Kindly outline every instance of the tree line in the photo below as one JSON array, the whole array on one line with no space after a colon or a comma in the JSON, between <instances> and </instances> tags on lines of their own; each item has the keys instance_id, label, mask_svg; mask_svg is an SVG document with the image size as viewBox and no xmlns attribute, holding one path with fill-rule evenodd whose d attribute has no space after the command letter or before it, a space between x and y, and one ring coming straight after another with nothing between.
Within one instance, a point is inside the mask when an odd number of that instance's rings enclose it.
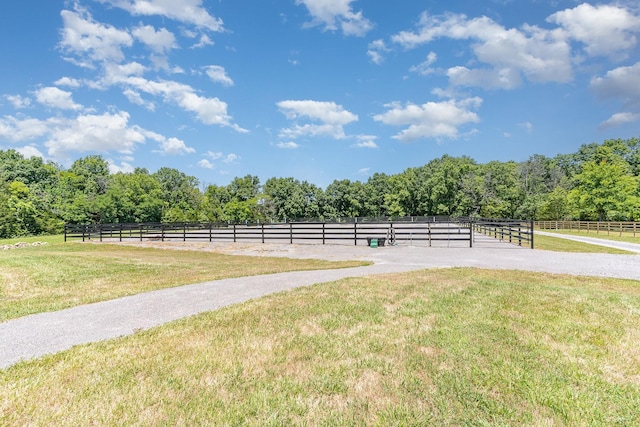
<instances>
[{"instance_id":1,"label":"tree line","mask_svg":"<svg viewBox=\"0 0 640 427\"><path fill-rule=\"evenodd\" d=\"M334 181L324 189L306 181L276 177L261 182L257 176L236 177L227 186L209 185L202 189L197 179L173 168L164 167L152 173L141 167L130 173L110 173L107 161L99 155L91 155L77 160L67 169L38 157L26 158L15 150L0 150L0 238L61 232L65 223L198 222L262 222L298 219L333 219L349 217L391 217L443 215L546 220L637 220L640 216L640 139L633 138L626 140L618 139L582 145L577 152L550 157L534 155L524 162L496 161L480 164L468 156L454 157L445 155L419 167L409 168L395 175L376 173L363 182L345 179Z\"/></svg>"}]
</instances>

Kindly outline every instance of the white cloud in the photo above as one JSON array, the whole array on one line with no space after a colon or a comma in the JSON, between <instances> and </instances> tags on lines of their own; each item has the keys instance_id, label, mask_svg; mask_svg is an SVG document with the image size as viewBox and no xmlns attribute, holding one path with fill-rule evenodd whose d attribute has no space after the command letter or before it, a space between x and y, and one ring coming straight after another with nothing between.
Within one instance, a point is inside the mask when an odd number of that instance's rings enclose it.
<instances>
[{"instance_id":1,"label":"white cloud","mask_svg":"<svg viewBox=\"0 0 640 427\"><path fill-rule=\"evenodd\" d=\"M627 103L634 105L640 105L640 61L633 65L621 67L611 70L603 77L597 77L592 79L590 83L591 89L599 96L603 98L621 98Z\"/></svg>"},{"instance_id":2,"label":"white cloud","mask_svg":"<svg viewBox=\"0 0 640 427\"><path fill-rule=\"evenodd\" d=\"M359 135L355 138L359 141L352 145L352 147L359 148L378 148L378 146L375 141L377 138L376 136L368 135Z\"/></svg>"},{"instance_id":3,"label":"white cloud","mask_svg":"<svg viewBox=\"0 0 640 427\"><path fill-rule=\"evenodd\" d=\"M367 54L370 58L372 62L379 65L384 61L384 53L389 52L390 50L382 39L379 39L372 42L368 45L368 49Z\"/></svg>"},{"instance_id":4,"label":"white cloud","mask_svg":"<svg viewBox=\"0 0 640 427\"><path fill-rule=\"evenodd\" d=\"M479 108L482 102L480 98L475 97L457 101L451 100L440 102L430 102L420 105L409 103L405 106L396 103L387 105L389 111L374 116L374 120L388 125L399 126L408 126L393 138L406 142L422 138L437 138L444 137L454 139L459 136L459 128L466 124L480 122L477 114L470 110Z\"/></svg>"},{"instance_id":5,"label":"white cloud","mask_svg":"<svg viewBox=\"0 0 640 427\"><path fill-rule=\"evenodd\" d=\"M81 59L71 59L78 65L86 67L92 67L92 61L109 61L120 62L125 58L122 48L132 46L133 39L127 31L120 30L110 25L95 22L89 13L84 10L80 9L76 11L63 10L61 13L64 25L60 46L65 52L76 55Z\"/></svg>"},{"instance_id":6,"label":"white cloud","mask_svg":"<svg viewBox=\"0 0 640 427\"><path fill-rule=\"evenodd\" d=\"M206 169L214 169L215 167L215 165L210 162L210 161L206 159L203 159L197 162L198 166L199 166Z\"/></svg>"},{"instance_id":7,"label":"white cloud","mask_svg":"<svg viewBox=\"0 0 640 427\"><path fill-rule=\"evenodd\" d=\"M145 143L144 129L128 125L129 114L125 112L119 112L113 114L107 113L100 115L81 115L73 119L52 118L47 121L49 128L49 138L45 143L49 155L55 158L66 158L70 152L88 152L92 151L103 152L109 152L114 151L127 154L132 153L136 144Z\"/></svg>"},{"instance_id":8,"label":"white cloud","mask_svg":"<svg viewBox=\"0 0 640 427\"><path fill-rule=\"evenodd\" d=\"M221 83L226 86L233 86L234 82L231 78L229 78L224 67L216 65L212 65L210 66L204 67L206 73L213 82Z\"/></svg>"},{"instance_id":9,"label":"white cloud","mask_svg":"<svg viewBox=\"0 0 640 427\"><path fill-rule=\"evenodd\" d=\"M53 83L57 86L65 86L75 88L77 88L81 86L81 82L78 80L73 78L67 77L62 77L55 82Z\"/></svg>"},{"instance_id":10,"label":"white cloud","mask_svg":"<svg viewBox=\"0 0 640 427\"><path fill-rule=\"evenodd\" d=\"M355 0L296 0L297 5L304 5L312 17L312 21L308 24L311 26L324 25L324 29L330 31L335 31L339 29L346 35L364 36L367 32L373 28L373 24L361 14L363 12L354 12L350 4Z\"/></svg>"},{"instance_id":11,"label":"white cloud","mask_svg":"<svg viewBox=\"0 0 640 427\"><path fill-rule=\"evenodd\" d=\"M46 135L49 131L48 122L37 119L29 118L19 118L11 116L6 116L0 119L0 138L14 142L19 142L32 140Z\"/></svg>"},{"instance_id":12,"label":"white cloud","mask_svg":"<svg viewBox=\"0 0 640 427\"><path fill-rule=\"evenodd\" d=\"M160 144L161 150L153 152L157 152L168 155L178 155L190 153L194 153L196 151L194 148L186 146L185 142L176 138L173 137L162 140Z\"/></svg>"},{"instance_id":13,"label":"white cloud","mask_svg":"<svg viewBox=\"0 0 640 427\"><path fill-rule=\"evenodd\" d=\"M392 36L392 41L408 49L445 37L457 40L473 40L472 49L478 62L489 65L489 68L469 69L462 67L454 67L448 72L453 85L476 85L486 87L495 87L510 88L520 85L521 75L534 82L566 82L572 80L571 51L570 46L562 32L556 31L546 31L534 26L525 25L522 29L506 29L487 17L469 19L464 15L454 15L434 16L424 13L421 17L417 31L413 32L404 31Z\"/></svg>"},{"instance_id":14,"label":"white cloud","mask_svg":"<svg viewBox=\"0 0 640 427\"><path fill-rule=\"evenodd\" d=\"M216 97L212 98L208 98L198 95L192 87L175 81L156 81L148 80L142 77L133 75L128 75L117 68L112 67L104 80L104 84L121 84L136 91L143 92L156 96L161 96L167 102L175 103L185 110L195 113L198 119L205 124L231 127L238 132L243 133L249 132L232 122L232 117L227 114L227 104Z\"/></svg>"},{"instance_id":15,"label":"white cloud","mask_svg":"<svg viewBox=\"0 0 640 427\"><path fill-rule=\"evenodd\" d=\"M130 173L134 172L135 168L129 163L125 161L123 161L118 165L111 159L106 159L108 164L109 170L111 174L120 173Z\"/></svg>"},{"instance_id":16,"label":"white cloud","mask_svg":"<svg viewBox=\"0 0 640 427\"><path fill-rule=\"evenodd\" d=\"M219 160L226 164L231 164L241 159L238 155L232 153L225 155L220 152L215 152L209 151L204 155L212 160L202 159L197 163L200 167L208 169L215 169L216 165L213 161Z\"/></svg>"},{"instance_id":17,"label":"white cloud","mask_svg":"<svg viewBox=\"0 0 640 427\"><path fill-rule=\"evenodd\" d=\"M230 164L235 162L241 158L237 155L233 153L229 154L223 159L224 164L225 163Z\"/></svg>"},{"instance_id":18,"label":"white cloud","mask_svg":"<svg viewBox=\"0 0 640 427\"><path fill-rule=\"evenodd\" d=\"M419 65L410 67L410 72L415 72L421 75L427 75L432 74L435 70L431 67L437 60L437 54L434 52L430 52L427 56L426 60Z\"/></svg>"},{"instance_id":19,"label":"white cloud","mask_svg":"<svg viewBox=\"0 0 640 427\"><path fill-rule=\"evenodd\" d=\"M296 143L292 141L288 141L290 142L280 142L276 144L277 147L283 149L295 149L299 148L299 145Z\"/></svg>"},{"instance_id":20,"label":"white cloud","mask_svg":"<svg viewBox=\"0 0 640 427\"><path fill-rule=\"evenodd\" d=\"M640 115L637 110L640 110L640 61L635 64L630 66L620 67L609 71L605 76L593 78L590 83L591 88L599 97L604 99L617 98L621 100L625 108L634 111L625 111L614 114L608 119L600 124L600 128L609 128L639 121Z\"/></svg>"},{"instance_id":21,"label":"white cloud","mask_svg":"<svg viewBox=\"0 0 640 427\"><path fill-rule=\"evenodd\" d=\"M600 129L609 128L621 126L629 123L640 122L640 113L623 112L614 114L607 120L600 124Z\"/></svg>"},{"instance_id":22,"label":"white cloud","mask_svg":"<svg viewBox=\"0 0 640 427\"><path fill-rule=\"evenodd\" d=\"M519 71L513 68L491 69L471 69L461 66L456 66L448 69L446 73L452 86L461 86L480 87L488 89L494 89L498 88L505 89L512 89L521 85L522 81L521 75Z\"/></svg>"},{"instance_id":23,"label":"white cloud","mask_svg":"<svg viewBox=\"0 0 640 427\"><path fill-rule=\"evenodd\" d=\"M141 25L132 31L133 36L149 47L152 50L157 53L164 54L177 47L176 40L174 34L164 28L157 30L152 26L148 25Z\"/></svg>"},{"instance_id":24,"label":"white cloud","mask_svg":"<svg viewBox=\"0 0 640 427\"><path fill-rule=\"evenodd\" d=\"M371 168L367 168L362 168L358 170L357 174L360 175L364 176L368 176L370 173Z\"/></svg>"},{"instance_id":25,"label":"white cloud","mask_svg":"<svg viewBox=\"0 0 640 427\"><path fill-rule=\"evenodd\" d=\"M26 97L23 97L19 95L5 95L4 98L12 104L15 109L22 109L27 107L30 106L31 102L30 98Z\"/></svg>"},{"instance_id":26,"label":"white cloud","mask_svg":"<svg viewBox=\"0 0 640 427\"><path fill-rule=\"evenodd\" d=\"M22 147L14 149L21 154L26 158L37 157L43 158L44 160L44 155L35 147L29 145Z\"/></svg>"},{"instance_id":27,"label":"white cloud","mask_svg":"<svg viewBox=\"0 0 640 427\"><path fill-rule=\"evenodd\" d=\"M222 20L211 15L202 5L202 0L182 0L178 1L174 0L98 0L104 3L108 3L128 11L131 15L146 16L160 15L187 24L193 25L213 31L219 32L224 30Z\"/></svg>"},{"instance_id":28,"label":"white cloud","mask_svg":"<svg viewBox=\"0 0 640 427\"><path fill-rule=\"evenodd\" d=\"M141 106L145 108L150 111L155 111L155 105L153 102L147 101L143 99L140 93L132 89L124 89L123 93L131 103Z\"/></svg>"},{"instance_id":29,"label":"white cloud","mask_svg":"<svg viewBox=\"0 0 640 427\"><path fill-rule=\"evenodd\" d=\"M303 117L307 117L313 120L319 120L326 123L340 125L344 125L358 120L358 116L346 110L341 106L333 102L327 102L308 100L303 100L299 101L293 100L282 101L277 104L283 114L289 119L295 119Z\"/></svg>"},{"instance_id":30,"label":"white cloud","mask_svg":"<svg viewBox=\"0 0 640 427\"><path fill-rule=\"evenodd\" d=\"M635 16L628 10L622 7L613 5L593 5L584 3L574 8L558 12L548 17L547 21L562 26L568 37L584 44L586 53L591 56L626 57L626 52L634 47L637 41L635 34L640 33L640 16Z\"/></svg>"},{"instance_id":31,"label":"white cloud","mask_svg":"<svg viewBox=\"0 0 640 427\"><path fill-rule=\"evenodd\" d=\"M44 106L66 110L78 110L83 109L81 105L74 102L72 98L72 94L70 92L64 91L56 87L44 87L34 92L37 101Z\"/></svg>"},{"instance_id":32,"label":"white cloud","mask_svg":"<svg viewBox=\"0 0 640 427\"><path fill-rule=\"evenodd\" d=\"M208 35L204 34L200 36L199 42L190 47L193 49L200 48L202 48L208 46L213 46L214 42L212 41Z\"/></svg>"},{"instance_id":33,"label":"white cloud","mask_svg":"<svg viewBox=\"0 0 640 427\"><path fill-rule=\"evenodd\" d=\"M335 139L342 139L346 137L343 127L345 125L358 120L358 116L346 110L341 106L333 102L326 102L307 100L298 101L294 100L289 100L276 103L280 110L289 120L306 119L322 122L319 124L309 124L299 125L297 124L290 128L280 130L280 137L286 139L293 139L304 136L310 136L314 137L323 135L331 137Z\"/></svg>"}]
</instances>

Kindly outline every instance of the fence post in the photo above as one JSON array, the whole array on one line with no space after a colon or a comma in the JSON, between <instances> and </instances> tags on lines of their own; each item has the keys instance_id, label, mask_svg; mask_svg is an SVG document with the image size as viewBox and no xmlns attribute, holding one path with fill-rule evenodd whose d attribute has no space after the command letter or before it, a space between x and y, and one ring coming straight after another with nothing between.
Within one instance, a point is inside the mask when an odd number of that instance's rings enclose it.
<instances>
[{"instance_id":1,"label":"fence post","mask_svg":"<svg viewBox=\"0 0 640 427\"><path fill-rule=\"evenodd\" d=\"M290 222L289 225L290 231L289 229L290 233L290 244L293 244L293 223Z\"/></svg>"},{"instance_id":2,"label":"fence post","mask_svg":"<svg viewBox=\"0 0 640 427\"><path fill-rule=\"evenodd\" d=\"M534 249L534 232L533 221L531 221L531 225L530 232L531 233L530 237L530 241L531 249Z\"/></svg>"},{"instance_id":3,"label":"fence post","mask_svg":"<svg viewBox=\"0 0 640 427\"><path fill-rule=\"evenodd\" d=\"M357 222L354 222L354 245L357 246Z\"/></svg>"},{"instance_id":4,"label":"fence post","mask_svg":"<svg viewBox=\"0 0 640 427\"><path fill-rule=\"evenodd\" d=\"M263 245L265 243L264 228L264 223L262 223L261 226L261 233L262 241Z\"/></svg>"},{"instance_id":5,"label":"fence post","mask_svg":"<svg viewBox=\"0 0 640 427\"><path fill-rule=\"evenodd\" d=\"M469 236L470 248L474 247L473 246L474 232L474 226L473 221L471 218L469 221Z\"/></svg>"},{"instance_id":6,"label":"fence post","mask_svg":"<svg viewBox=\"0 0 640 427\"><path fill-rule=\"evenodd\" d=\"M209 241L211 244L212 240L212 224L213 223L209 222Z\"/></svg>"},{"instance_id":7,"label":"fence post","mask_svg":"<svg viewBox=\"0 0 640 427\"><path fill-rule=\"evenodd\" d=\"M233 240L235 244L236 242L236 225L234 222L233 227Z\"/></svg>"},{"instance_id":8,"label":"fence post","mask_svg":"<svg viewBox=\"0 0 640 427\"><path fill-rule=\"evenodd\" d=\"M67 224L65 224L64 229L64 241L66 244L67 240Z\"/></svg>"},{"instance_id":9,"label":"fence post","mask_svg":"<svg viewBox=\"0 0 640 427\"><path fill-rule=\"evenodd\" d=\"M99 227L99 241L101 242L103 241L102 232L102 224L100 224Z\"/></svg>"},{"instance_id":10,"label":"fence post","mask_svg":"<svg viewBox=\"0 0 640 427\"><path fill-rule=\"evenodd\" d=\"M322 225L322 240L324 246L325 244L325 222L323 222Z\"/></svg>"},{"instance_id":11,"label":"fence post","mask_svg":"<svg viewBox=\"0 0 640 427\"><path fill-rule=\"evenodd\" d=\"M139 233L140 241L144 240L143 239L142 237L143 233L143 224L141 223L138 225L140 226Z\"/></svg>"}]
</instances>

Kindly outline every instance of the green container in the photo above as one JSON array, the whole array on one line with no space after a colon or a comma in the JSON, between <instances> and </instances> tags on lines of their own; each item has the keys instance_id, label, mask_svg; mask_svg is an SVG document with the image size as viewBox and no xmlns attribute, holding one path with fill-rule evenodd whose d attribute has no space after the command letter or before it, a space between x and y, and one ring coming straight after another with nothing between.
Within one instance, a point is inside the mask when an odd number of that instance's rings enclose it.
<instances>
[{"instance_id":1,"label":"green container","mask_svg":"<svg viewBox=\"0 0 640 427\"><path fill-rule=\"evenodd\" d=\"M373 248L378 248L378 239L374 239L376 238L372 239L371 239L370 243L370 247Z\"/></svg>"}]
</instances>

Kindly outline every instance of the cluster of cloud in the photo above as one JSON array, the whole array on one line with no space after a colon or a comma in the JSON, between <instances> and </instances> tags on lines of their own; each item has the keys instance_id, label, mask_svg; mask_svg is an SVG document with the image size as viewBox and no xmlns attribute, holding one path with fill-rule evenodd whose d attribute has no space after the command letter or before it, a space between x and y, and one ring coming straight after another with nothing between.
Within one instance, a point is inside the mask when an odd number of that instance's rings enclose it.
<instances>
[{"instance_id":1,"label":"cluster of cloud","mask_svg":"<svg viewBox=\"0 0 640 427\"><path fill-rule=\"evenodd\" d=\"M194 153L194 149L186 145L183 141L173 137L169 138L159 134L129 123L130 115L122 111L113 113L93 114L80 114L72 118L56 116L44 120L11 116L0 117L0 137L14 142L28 142L41 138L45 139L44 145L47 149L50 157L63 161L69 160L72 153L98 152L103 153L115 152L130 156L134 152L137 145L142 144L149 140L156 142L159 148L155 152L163 154L179 154Z\"/></svg>"},{"instance_id":2,"label":"cluster of cloud","mask_svg":"<svg viewBox=\"0 0 640 427\"><path fill-rule=\"evenodd\" d=\"M240 160L239 156L233 153L226 154L226 155L221 152L215 152L209 151L204 155L206 158L199 160L197 164L201 167L207 169L217 169L217 162L221 162L224 164L232 164Z\"/></svg>"},{"instance_id":3,"label":"cluster of cloud","mask_svg":"<svg viewBox=\"0 0 640 427\"><path fill-rule=\"evenodd\" d=\"M344 127L359 120L357 115L347 110L342 106L332 102L309 100L285 100L277 103L278 108L286 118L294 122L293 126L281 129L278 136L282 141L276 144L277 148L294 149L300 147L294 140L302 138L325 137L337 140L350 139L357 140L352 146L358 148L377 148L375 136L367 135L347 135Z\"/></svg>"},{"instance_id":4,"label":"cluster of cloud","mask_svg":"<svg viewBox=\"0 0 640 427\"><path fill-rule=\"evenodd\" d=\"M49 119L36 119L20 114L0 117L0 137L11 141L32 143L37 139L43 139L49 157L58 161L67 161L71 154L93 151L105 153L117 152L130 161L137 145L150 141L157 143L157 149L151 151L165 155L173 155L195 153L194 149L178 138L164 136L130 123L130 114L124 111L97 113L93 107L86 107L74 101L72 91L84 86L103 91L117 86L130 102L154 111L158 102L175 105L192 115L203 124L229 127L241 133L248 132L233 122L226 103L215 97L202 96L191 86L172 80L145 77L146 72L162 70L170 74L185 72L180 67L169 68L168 54L179 47L176 35L167 29L141 23L131 28L117 28L112 25L96 21L87 9L75 0L71 8L61 11L63 25L58 46L65 60L95 74L94 78L80 80L66 76L57 80L53 86L39 87L29 97L5 94L4 98L18 110L27 108L35 103L54 113ZM110 6L123 9L135 16L159 16L193 26L195 30L185 30L184 35L189 38L201 37L194 47L212 44L206 32L224 32L223 21L214 17L202 6L202 0L186 0L179 2L164 0L98 0ZM201 69L214 82L227 86L234 85L222 66L210 65ZM128 61L129 51L137 43L148 50L149 65ZM40 153L33 145L26 145L25 152ZM76 113L76 117L69 117L68 113ZM135 53L140 58L139 48Z\"/></svg>"},{"instance_id":5,"label":"cluster of cloud","mask_svg":"<svg viewBox=\"0 0 640 427\"><path fill-rule=\"evenodd\" d=\"M373 28L373 23L363 16L362 11L354 12L351 4L355 0L296 0L296 5L304 5L313 19L307 26L323 26L325 31L335 31L339 29L347 36L363 36Z\"/></svg>"},{"instance_id":6,"label":"cluster of cloud","mask_svg":"<svg viewBox=\"0 0 640 427\"><path fill-rule=\"evenodd\" d=\"M39 87L27 95L4 95L3 99L19 112L0 118L0 139L30 143L41 138L49 156L57 160L78 152L116 152L122 155L121 171L128 167L137 146L153 141L157 147L153 152L168 155L192 154L197 151L178 138L164 136L131 123L130 113L111 107L99 113L94 106L85 106L74 99L74 93L84 88L102 91L117 89L131 103L153 111L164 105L176 107L202 124L224 127L239 133L249 132L234 121L226 102L215 96L208 96L176 77L188 73L207 77L216 84L227 88L236 85L223 66L212 64L189 70L171 64L171 53L180 48L186 37L192 49L212 45L211 34L226 31L223 21L206 11L201 0L95 0L141 18L152 16L178 22L183 28L177 33L141 21L129 28L121 28L96 20L88 9L75 0L61 14L63 25L57 47L65 60L83 69L90 78L80 79L64 76L51 85ZM423 76L438 74L445 77L450 87L432 91L445 99L421 102L393 101L386 104L383 111L370 115L371 121L400 129L392 138L405 143L420 139L455 139L477 131L472 127L480 121L479 110L483 103L482 98L461 93L460 89L512 90L526 83L568 83L574 81L578 73L594 69L592 62L603 57L618 66L590 79L589 87L599 98L619 100L624 108L601 123L603 128L640 121L640 63L621 65L637 47L637 37L640 32L640 16L636 10L617 3L607 5L583 3L547 16L546 27L525 24L517 28L508 28L488 17L468 17L462 14L433 15L427 12L421 14L415 27L367 43L367 54L371 62L381 65L394 49L407 51L426 47L424 60L408 70ZM378 148L377 136L346 132L360 120L359 115L332 101L287 99L277 103L276 107L291 124L279 130L276 148L297 149L308 138L321 138L348 141L353 148ZM354 8L355 0L295 0L295 4L306 9L311 18L305 26L359 37L366 36L375 24ZM443 39L461 41L469 46L469 59L454 66L438 67L439 57L434 42ZM230 164L240 160L237 155L209 151L198 163L201 168L214 169L217 163ZM38 119L22 114L35 104L52 113L48 119ZM25 152L40 152L34 145L26 145Z\"/></svg>"},{"instance_id":7,"label":"cluster of cloud","mask_svg":"<svg viewBox=\"0 0 640 427\"><path fill-rule=\"evenodd\" d=\"M379 64L384 61L384 55L391 50L388 46L393 45L408 50L430 44L438 39L448 39L469 41L473 57L471 62L475 66L459 65L439 70L433 68L438 55L430 51L425 62L412 67L411 71L424 75L439 72L445 75L451 87L475 87L487 89L512 89L520 86L525 81L536 83L566 83L574 80L576 69L592 58L605 57L614 62L626 59L637 44L637 36L640 32L640 14L621 5L594 5L583 3L574 8L556 12L545 20L556 27L548 29L526 24L519 28L506 28L486 16L473 18L460 14L431 15L425 11L414 30L400 32L390 37L389 41L377 40L369 44L368 54L372 62ZM594 78L590 86L599 96L622 99L625 106L637 111L640 103L640 97L636 88L640 87L640 74L637 72L640 62L630 67L621 67L610 71L603 77ZM614 115L602 124L606 127L638 119L638 113L624 112Z\"/></svg>"}]
</instances>

